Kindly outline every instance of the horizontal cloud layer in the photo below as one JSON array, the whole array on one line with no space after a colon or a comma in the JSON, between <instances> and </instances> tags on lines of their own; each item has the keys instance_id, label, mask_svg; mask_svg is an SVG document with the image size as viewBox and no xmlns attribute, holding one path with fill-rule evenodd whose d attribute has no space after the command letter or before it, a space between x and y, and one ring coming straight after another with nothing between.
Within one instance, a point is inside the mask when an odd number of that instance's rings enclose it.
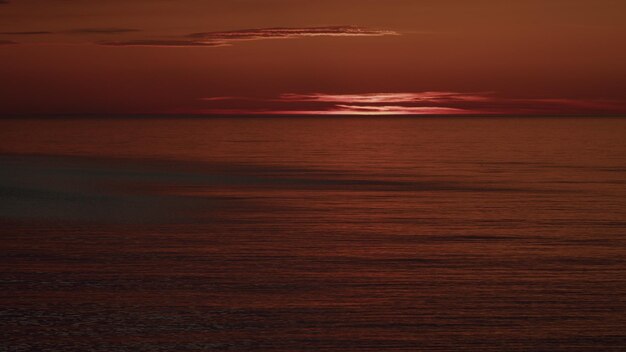
<instances>
[{"instance_id":1,"label":"horizontal cloud layer","mask_svg":"<svg viewBox=\"0 0 626 352\"><path fill-rule=\"evenodd\" d=\"M461 115L510 114L549 115L606 114L626 112L626 103L620 101L593 99L527 99L499 97L492 93L426 92L417 92L413 93L385 93L339 94L313 93L306 94L290 93L282 94L274 98L218 97L201 98L207 106L194 111L203 114L259 114L282 115Z\"/></svg>"},{"instance_id":2,"label":"horizontal cloud layer","mask_svg":"<svg viewBox=\"0 0 626 352\"><path fill-rule=\"evenodd\" d=\"M326 27L292 28L282 28L278 27L274 28L249 29L241 30L219 32L191 33L188 37L212 42L227 42L243 40L280 39L303 37L334 36L374 36L397 35L397 32L385 30L375 30L363 28L355 26L330 26Z\"/></svg>"},{"instance_id":3,"label":"horizontal cloud layer","mask_svg":"<svg viewBox=\"0 0 626 352\"><path fill-rule=\"evenodd\" d=\"M399 33L387 30L376 30L353 26L331 26L327 27L291 28L269 28L249 29L230 31L193 33L174 40L169 39L117 41L111 41L99 42L103 45L124 46L221 46L231 45L235 42L276 39L288 39L310 37L369 37L393 35L398 35Z\"/></svg>"},{"instance_id":4,"label":"horizontal cloud layer","mask_svg":"<svg viewBox=\"0 0 626 352\"><path fill-rule=\"evenodd\" d=\"M46 31L42 30L32 31L10 31L0 32L0 35L23 36L35 36L39 35L62 34L119 34L136 32L140 32L140 29L126 28L80 28L76 29L72 29L60 31Z\"/></svg>"},{"instance_id":5,"label":"horizontal cloud layer","mask_svg":"<svg viewBox=\"0 0 626 352\"><path fill-rule=\"evenodd\" d=\"M139 38L115 40L102 40L97 44L109 46L143 46L166 47L211 47L228 46L238 42L277 39L287 39L311 37L370 37L394 35L400 34L389 30L378 30L352 26L329 26L327 27L292 28L264 28L227 31L194 33L181 36L168 36L157 38ZM55 31L41 30L11 31L0 32L0 35L11 36L34 36L61 35L117 35L137 33L142 31L134 28L104 27L106 28L81 28Z\"/></svg>"},{"instance_id":6,"label":"horizontal cloud layer","mask_svg":"<svg viewBox=\"0 0 626 352\"><path fill-rule=\"evenodd\" d=\"M477 94L467 94L452 92L422 92L418 93L377 93L355 94L324 94L320 93L304 94L282 94L279 98L283 100L302 101L338 102L353 103L400 103L423 102L439 102L462 101L485 101L490 99L485 93Z\"/></svg>"},{"instance_id":7,"label":"horizontal cloud layer","mask_svg":"<svg viewBox=\"0 0 626 352\"><path fill-rule=\"evenodd\" d=\"M45 35L52 34L55 32L45 31L11 31L7 32L0 32L0 35L13 35L17 36L32 35Z\"/></svg>"}]
</instances>

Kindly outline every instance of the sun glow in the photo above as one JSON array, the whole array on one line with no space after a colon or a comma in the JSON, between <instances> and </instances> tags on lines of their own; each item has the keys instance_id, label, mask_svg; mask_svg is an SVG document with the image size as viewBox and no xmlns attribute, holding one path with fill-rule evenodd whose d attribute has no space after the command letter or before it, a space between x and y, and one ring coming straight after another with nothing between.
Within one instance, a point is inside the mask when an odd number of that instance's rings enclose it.
<instances>
[{"instance_id":1,"label":"sun glow","mask_svg":"<svg viewBox=\"0 0 626 352\"><path fill-rule=\"evenodd\" d=\"M309 93L285 93L270 98L224 96L210 97L198 99L211 106L192 110L191 114L214 114L233 115L237 114L260 115L430 115L451 115L536 114L570 114L585 111L620 111L624 109L623 102L612 100L547 98L508 98L498 96L491 92L476 92L472 93L454 92L428 91L424 92L392 92L349 94Z\"/></svg>"}]
</instances>

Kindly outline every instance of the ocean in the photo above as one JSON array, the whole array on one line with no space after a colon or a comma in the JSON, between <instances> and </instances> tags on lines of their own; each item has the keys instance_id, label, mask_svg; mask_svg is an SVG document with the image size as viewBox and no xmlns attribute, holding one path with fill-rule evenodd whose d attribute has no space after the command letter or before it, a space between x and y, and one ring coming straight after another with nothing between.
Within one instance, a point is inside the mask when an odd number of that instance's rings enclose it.
<instances>
[{"instance_id":1,"label":"ocean","mask_svg":"<svg viewBox=\"0 0 626 352\"><path fill-rule=\"evenodd\" d=\"M100 118L0 119L0 335L0 351L626 351L626 119L621 118L277 117L179 118Z\"/></svg>"}]
</instances>

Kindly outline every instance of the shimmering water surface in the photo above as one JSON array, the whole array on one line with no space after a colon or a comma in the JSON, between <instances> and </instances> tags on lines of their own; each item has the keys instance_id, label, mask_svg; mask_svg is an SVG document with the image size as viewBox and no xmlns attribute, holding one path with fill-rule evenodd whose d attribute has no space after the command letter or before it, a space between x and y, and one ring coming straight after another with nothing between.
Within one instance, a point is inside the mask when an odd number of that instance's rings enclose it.
<instances>
[{"instance_id":1,"label":"shimmering water surface","mask_svg":"<svg viewBox=\"0 0 626 352\"><path fill-rule=\"evenodd\" d=\"M231 118L227 119L106 119L0 120L0 224L2 255L0 275L0 351L609 351L626 351L626 119L566 118Z\"/></svg>"}]
</instances>

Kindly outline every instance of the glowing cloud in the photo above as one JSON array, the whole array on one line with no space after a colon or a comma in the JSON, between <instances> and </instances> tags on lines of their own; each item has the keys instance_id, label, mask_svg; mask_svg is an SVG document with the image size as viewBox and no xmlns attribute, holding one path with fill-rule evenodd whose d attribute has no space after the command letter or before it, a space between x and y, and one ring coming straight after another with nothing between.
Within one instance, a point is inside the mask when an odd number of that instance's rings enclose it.
<instances>
[{"instance_id":1,"label":"glowing cloud","mask_svg":"<svg viewBox=\"0 0 626 352\"><path fill-rule=\"evenodd\" d=\"M379 93L345 94L310 93L306 94L286 93L274 98L218 97L202 98L201 100L213 107L208 109L202 108L196 112L204 114L249 114L272 115L448 115L541 114L562 115L588 113L610 113L624 111L626 107L623 102L618 101L591 99L548 99L544 98L528 99L498 97L491 93L427 92L416 92L414 93Z\"/></svg>"},{"instance_id":2,"label":"glowing cloud","mask_svg":"<svg viewBox=\"0 0 626 352\"><path fill-rule=\"evenodd\" d=\"M321 93L303 94L283 94L279 97L283 100L302 101L337 102L352 103L400 103L423 102L442 102L465 101L486 101L491 100L487 93L469 94L450 92L422 92L420 93L378 93L356 94L325 94Z\"/></svg>"},{"instance_id":3,"label":"glowing cloud","mask_svg":"<svg viewBox=\"0 0 626 352\"><path fill-rule=\"evenodd\" d=\"M202 98L201 100L216 106L210 110L203 110L203 113L228 114L296 115L440 115L477 114L483 111L468 106L455 106L464 103L484 102L492 99L487 93L481 94L476 93L470 94L451 92L420 92L416 93L375 93L353 94L332 94L320 93L300 94L290 93L282 94L275 98L265 98L219 97Z\"/></svg>"},{"instance_id":4,"label":"glowing cloud","mask_svg":"<svg viewBox=\"0 0 626 352\"><path fill-rule=\"evenodd\" d=\"M458 114L469 114L473 113L472 111L459 108L432 106L416 107L412 107L397 105L371 106L347 105L337 105L337 109L327 111L328 114L345 115L439 115L443 114L447 115Z\"/></svg>"}]
</instances>

